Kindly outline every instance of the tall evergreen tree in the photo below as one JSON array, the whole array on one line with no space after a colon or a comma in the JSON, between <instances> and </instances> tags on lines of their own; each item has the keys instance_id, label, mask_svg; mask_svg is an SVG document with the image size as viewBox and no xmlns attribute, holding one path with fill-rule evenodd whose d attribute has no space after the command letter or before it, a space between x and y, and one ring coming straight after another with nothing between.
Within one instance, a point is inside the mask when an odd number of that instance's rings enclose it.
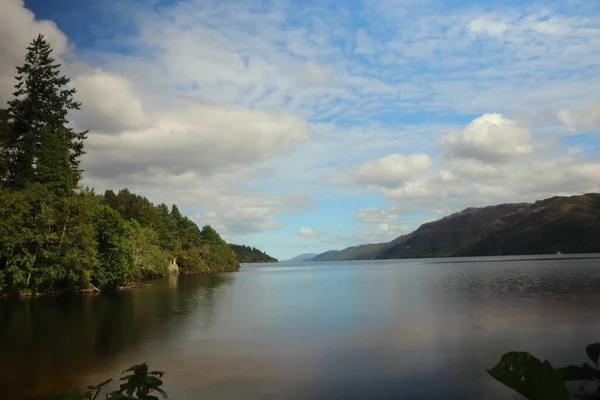
<instances>
[{"instance_id":1,"label":"tall evergreen tree","mask_svg":"<svg viewBox=\"0 0 600 400\"><path fill-rule=\"evenodd\" d=\"M71 193L78 180L75 176L70 164L70 152L67 135L68 131L63 128L52 129L42 128L40 131L40 147L38 151L36 170L37 180L51 189L52 193L67 196Z\"/></svg>"},{"instance_id":2,"label":"tall evergreen tree","mask_svg":"<svg viewBox=\"0 0 600 400\"><path fill-rule=\"evenodd\" d=\"M68 122L67 117L69 110L77 110L81 105L72 98L76 90L67 88L70 79L60 75L60 65L51 57L52 49L42 34L29 45L24 65L17 68L17 78L16 90L7 110L7 119L9 128L8 137L4 144L9 164L8 171L9 185L18 188L32 182L38 182L45 179L41 171L59 167L63 172L54 171L55 176L65 180L64 186L75 187L81 176L80 159L84 153L83 144L87 132L78 133L67 127ZM54 155L61 160L54 160L51 153L45 150L45 146L61 150ZM68 151L68 164L64 164L65 146Z\"/></svg>"},{"instance_id":3,"label":"tall evergreen tree","mask_svg":"<svg viewBox=\"0 0 600 400\"><path fill-rule=\"evenodd\" d=\"M8 178L9 164L9 156L7 144L10 139L8 119L7 111L3 109L0 109L0 190L4 187L6 183Z\"/></svg>"}]
</instances>

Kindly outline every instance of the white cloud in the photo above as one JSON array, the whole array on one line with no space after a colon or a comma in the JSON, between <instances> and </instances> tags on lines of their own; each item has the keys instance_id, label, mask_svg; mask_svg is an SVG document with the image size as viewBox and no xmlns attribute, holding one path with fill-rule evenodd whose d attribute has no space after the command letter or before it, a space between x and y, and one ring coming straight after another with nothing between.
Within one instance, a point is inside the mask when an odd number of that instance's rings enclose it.
<instances>
[{"instance_id":1,"label":"white cloud","mask_svg":"<svg viewBox=\"0 0 600 400\"><path fill-rule=\"evenodd\" d=\"M336 248L344 248L350 246L360 245L370 243L379 243L391 241L397 237L411 232L415 228L411 226L386 224L387 223L379 223L360 226L350 233L345 233L333 236L323 239L323 243L325 243Z\"/></svg>"},{"instance_id":2,"label":"white cloud","mask_svg":"<svg viewBox=\"0 0 600 400\"><path fill-rule=\"evenodd\" d=\"M385 209L374 207L369 207L365 208L360 208L355 211L355 219L359 222L363 224L377 225L381 230L387 225L387 229L391 231L395 229L390 227L394 226L404 226L404 227L415 224L417 221L414 216L407 215L403 215L403 210L398 207L390 207Z\"/></svg>"},{"instance_id":3,"label":"white cloud","mask_svg":"<svg viewBox=\"0 0 600 400\"><path fill-rule=\"evenodd\" d=\"M319 235L318 232L315 231L309 228L303 227L302 226L299 230L299 235L304 237L308 237L310 238L315 237Z\"/></svg>"},{"instance_id":4,"label":"white cloud","mask_svg":"<svg viewBox=\"0 0 600 400\"><path fill-rule=\"evenodd\" d=\"M494 165L487 162L474 159L457 159L448 161L446 171L454 176L456 178L445 182L456 181L459 177L463 179L481 181L502 177L504 173L500 166Z\"/></svg>"},{"instance_id":5,"label":"white cloud","mask_svg":"<svg viewBox=\"0 0 600 400\"><path fill-rule=\"evenodd\" d=\"M530 131L527 127L523 127L516 121L507 118L499 114L488 113L474 120L460 132L448 134L441 138L440 145L446 156L451 159L456 158L473 159L491 163L501 163L515 157L530 154L533 150Z\"/></svg>"},{"instance_id":6,"label":"white cloud","mask_svg":"<svg viewBox=\"0 0 600 400\"><path fill-rule=\"evenodd\" d=\"M346 234L335 236L329 239L332 244L344 244L344 239L348 245L365 243L384 242L389 241L401 235L407 234L415 229L423 222L423 218L409 214L401 207L390 207L385 209L372 207L356 209L355 218L360 224L357 230L350 234ZM428 209L427 213L432 213Z\"/></svg>"},{"instance_id":7,"label":"white cloud","mask_svg":"<svg viewBox=\"0 0 600 400\"><path fill-rule=\"evenodd\" d=\"M32 12L26 9L22 0L3 0L0 15L0 107L3 107L5 102L12 98L12 94L15 83L14 77L16 73L15 66L23 64L27 45L40 34L44 34L54 49L54 56L60 56L68 51L68 39L56 26L54 22L46 20L37 20Z\"/></svg>"},{"instance_id":8,"label":"white cloud","mask_svg":"<svg viewBox=\"0 0 600 400\"><path fill-rule=\"evenodd\" d=\"M483 16L478 16L468 23L467 29L474 34L485 34L499 39L503 38L513 41L521 42L524 37L536 35L541 38L551 39L572 34L581 35L583 32L577 27L586 21L569 18L554 16L547 12L535 13L527 15L523 15L517 12L502 13L494 13Z\"/></svg>"},{"instance_id":9,"label":"white cloud","mask_svg":"<svg viewBox=\"0 0 600 400\"><path fill-rule=\"evenodd\" d=\"M184 102L169 110L156 112L149 124L138 129L125 129L118 135L106 135L91 131L87 142L88 154L83 165L93 177L116 177L133 173L154 175L159 171L164 171L176 176L189 172L202 176L209 176L216 173L256 164L290 151L295 143L309 140L310 134L308 123L291 115L195 102ZM98 90L98 97L102 96L105 92ZM91 93L88 86L87 95Z\"/></svg>"},{"instance_id":10,"label":"white cloud","mask_svg":"<svg viewBox=\"0 0 600 400\"><path fill-rule=\"evenodd\" d=\"M327 84L331 80L332 74L332 67L326 67L322 66L312 61L311 61L304 64L304 70L307 79L309 83L318 84Z\"/></svg>"},{"instance_id":11,"label":"white cloud","mask_svg":"<svg viewBox=\"0 0 600 400\"><path fill-rule=\"evenodd\" d=\"M470 206L482 206L510 202L533 201L557 195L570 195L600 191L600 160L586 160L580 155L575 156L562 156L555 160L548 161L539 157L495 167L494 175L478 174L468 170L452 170L457 179L450 181L443 181L432 178L408 184L398 189L383 189L382 193L398 208L408 213L424 209L443 209L447 211L457 211ZM453 199L451 203L446 200Z\"/></svg>"},{"instance_id":12,"label":"white cloud","mask_svg":"<svg viewBox=\"0 0 600 400\"><path fill-rule=\"evenodd\" d=\"M374 54L376 51L373 41L367 32L363 29L359 29L356 34L356 46L354 52L358 54Z\"/></svg>"},{"instance_id":13,"label":"white cloud","mask_svg":"<svg viewBox=\"0 0 600 400\"><path fill-rule=\"evenodd\" d=\"M448 158L436 164L435 169L421 169L421 174L394 174L405 178L391 181L385 173L392 168L382 168L389 164L378 158L358 164L347 169L353 173L345 177L354 183L362 182L377 186L393 207L388 209L362 208L356 211L356 221L365 224L401 224L408 215L436 209L443 215L471 206L481 206L506 202L532 201L557 195L569 195L600 191L600 161L598 157L589 158L581 148L568 148L565 152L561 143L541 136L534 140L529 129L498 114L487 114L469 123L461 132L444 135L438 144ZM357 171L362 171L364 180L357 179Z\"/></svg>"},{"instance_id":14,"label":"white cloud","mask_svg":"<svg viewBox=\"0 0 600 400\"><path fill-rule=\"evenodd\" d=\"M477 17L468 24L468 30L476 34L485 34L496 37L501 37L505 32L509 30L510 26L506 23L501 21L494 21L489 19L485 17Z\"/></svg>"},{"instance_id":15,"label":"white cloud","mask_svg":"<svg viewBox=\"0 0 600 400\"><path fill-rule=\"evenodd\" d=\"M73 78L72 83L77 90L76 99L86 105L75 117L78 124L94 132L109 133L119 133L127 129L138 128L150 122L145 114L140 100L129 81L121 76L96 68Z\"/></svg>"},{"instance_id":16,"label":"white cloud","mask_svg":"<svg viewBox=\"0 0 600 400\"><path fill-rule=\"evenodd\" d=\"M556 113L557 119L565 126L573 132L589 129L600 128L600 100L596 100L589 106L582 110L565 110L567 109L560 110Z\"/></svg>"},{"instance_id":17,"label":"white cloud","mask_svg":"<svg viewBox=\"0 0 600 400\"><path fill-rule=\"evenodd\" d=\"M395 10L388 6L373 18L373 23L381 26L381 19L388 23L380 28L394 33L388 43L388 52L382 56L387 68L380 69L382 75L391 76L397 71L395 79L398 83L406 80L399 76L409 70L410 81L419 81L419 91L404 95L417 102L420 109L451 110L464 114L484 113L493 110L504 113L527 110L531 111L576 103L582 99L589 100L600 90L600 83L594 78L598 75L600 24L595 12L586 12L581 4L568 3L561 11L539 4L515 7L497 7L480 4L476 7L464 7L437 2L426 12L415 11L408 16L402 6Z\"/></svg>"},{"instance_id":18,"label":"white cloud","mask_svg":"<svg viewBox=\"0 0 600 400\"><path fill-rule=\"evenodd\" d=\"M424 199L439 198L443 197L443 191L440 189L431 185L426 181L411 181L405 183L402 187L393 189L385 188L382 189L383 194L389 198L404 199L416 199L414 200Z\"/></svg>"},{"instance_id":19,"label":"white cloud","mask_svg":"<svg viewBox=\"0 0 600 400\"><path fill-rule=\"evenodd\" d=\"M363 208L357 209L355 213L355 217L358 222L365 223L394 223L398 222L398 217L397 210L386 210L374 207L370 207L368 208Z\"/></svg>"},{"instance_id":20,"label":"white cloud","mask_svg":"<svg viewBox=\"0 0 600 400\"><path fill-rule=\"evenodd\" d=\"M456 175L453 172L446 169L441 169L438 174L439 178L442 182L452 182L457 180L458 179Z\"/></svg>"},{"instance_id":21,"label":"white cloud","mask_svg":"<svg viewBox=\"0 0 600 400\"><path fill-rule=\"evenodd\" d=\"M336 180L341 183L347 182L358 185L367 186L375 186L387 188L396 188L402 185L412 177L428 170L432 165L432 160L426 153L406 155L400 154L393 154L385 157L362 163L349 169L346 176L342 176Z\"/></svg>"},{"instance_id":22,"label":"white cloud","mask_svg":"<svg viewBox=\"0 0 600 400\"><path fill-rule=\"evenodd\" d=\"M230 238L236 238L240 236L270 230L282 229L285 225L275 217L278 215L293 214L314 210L315 205L308 196L301 194L295 194L278 197L267 196L246 192L239 192L233 195L218 194L212 200L219 205L213 205L206 211L194 215L193 219L201 225L209 224Z\"/></svg>"}]
</instances>

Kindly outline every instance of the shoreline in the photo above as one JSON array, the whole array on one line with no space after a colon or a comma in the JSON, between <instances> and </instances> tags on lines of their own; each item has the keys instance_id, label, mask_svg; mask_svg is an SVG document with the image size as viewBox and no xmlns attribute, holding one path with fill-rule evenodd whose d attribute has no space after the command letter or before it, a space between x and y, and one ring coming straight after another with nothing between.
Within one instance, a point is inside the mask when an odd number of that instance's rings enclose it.
<instances>
[{"instance_id":1,"label":"shoreline","mask_svg":"<svg viewBox=\"0 0 600 400\"><path fill-rule=\"evenodd\" d=\"M0 293L0 300L17 299L29 299L41 297L55 297L63 295L75 295L80 296L99 295L105 293L113 293L133 290L150 286L152 280L165 278L169 276L192 275L198 275L218 273L235 272L239 271L242 265L239 265L237 269L232 270L212 271L192 271L180 272L177 274L166 274L161 276L149 277L142 277L139 282L132 282L120 287L113 291L105 291L95 288L90 288L73 291L61 291L59 290L43 292L38 292L34 293L29 291L28 292L14 293Z\"/></svg>"}]
</instances>

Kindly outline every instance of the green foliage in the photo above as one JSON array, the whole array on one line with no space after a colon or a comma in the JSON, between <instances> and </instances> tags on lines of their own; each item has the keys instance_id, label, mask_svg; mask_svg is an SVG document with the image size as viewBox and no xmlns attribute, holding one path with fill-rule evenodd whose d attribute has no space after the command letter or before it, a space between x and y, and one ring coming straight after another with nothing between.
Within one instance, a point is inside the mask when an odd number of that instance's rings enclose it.
<instances>
[{"instance_id":1,"label":"green foliage","mask_svg":"<svg viewBox=\"0 0 600 400\"><path fill-rule=\"evenodd\" d=\"M154 207L147 199L124 192L124 198L131 200L124 204L112 203L113 208L108 206L107 196L99 196L87 189L61 197L47 185L34 183L21 190L0 190L0 292L25 293L29 291L42 292L55 290L74 291L95 287L104 290L114 290L139 277L155 277L167 274L169 261L176 257L183 272L192 273L236 270L239 266L236 256L215 230L208 226L201 231L194 222L183 216L175 218L169 213L163 218L158 207ZM170 236L178 238L179 247L170 239L164 241L160 232L167 232ZM117 209L131 217L126 220Z\"/></svg>"},{"instance_id":2,"label":"green foliage","mask_svg":"<svg viewBox=\"0 0 600 400\"><path fill-rule=\"evenodd\" d=\"M96 219L101 207L98 196L91 191L85 190L63 200L65 205L59 223L60 236L58 250L60 259L57 263L57 268L65 268L65 282L58 288L69 291L73 291L88 288L91 281L92 273L101 265L98 252Z\"/></svg>"},{"instance_id":3,"label":"green foliage","mask_svg":"<svg viewBox=\"0 0 600 400\"><path fill-rule=\"evenodd\" d=\"M10 128L8 121L8 115L6 110L0 109L0 190L7 184L10 162L10 153L8 145L11 139Z\"/></svg>"},{"instance_id":4,"label":"green foliage","mask_svg":"<svg viewBox=\"0 0 600 400\"><path fill-rule=\"evenodd\" d=\"M222 265L234 270L239 268L239 263L234 252L212 227L206 225L202 228L201 237L203 242L200 248L203 260L208 265L211 270L217 266Z\"/></svg>"},{"instance_id":5,"label":"green foliage","mask_svg":"<svg viewBox=\"0 0 600 400\"><path fill-rule=\"evenodd\" d=\"M234 271L239 269L239 262L234 252L229 246L218 234L213 228L207 225L202 228L202 230L196 233L197 237L193 242L191 247L187 250L181 249L176 253L178 262L185 272L212 272L221 270L226 271Z\"/></svg>"},{"instance_id":6,"label":"green foliage","mask_svg":"<svg viewBox=\"0 0 600 400\"><path fill-rule=\"evenodd\" d=\"M18 68L16 90L7 110L0 110L0 293L24 294L53 291L75 291L85 289L115 290L138 278L167 275L169 259L180 258L184 272L203 272L233 270L239 267L235 254L212 228L206 227L201 231L194 222L183 216L175 204L170 209L164 204L155 207L148 199L124 189L117 193L107 190L103 197L77 186L80 178L79 159L84 154L83 145L86 133L76 133L68 127L67 113L81 106L72 99L76 89L68 88L69 79L59 74L60 65L51 57L52 49L41 34L29 45L24 65Z\"/></svg>"},{"instance_id":7,"label":"green foliage","mask_svg":"<svg viewBox=\"0 0 600 400\"><path fill-rule=\"evenodd\" d=\"M143 227L135 220L131 220L130 225L133 233L132 240L132 254L134 262L134 270L141 275L149 277L166 275L168 271L169 260L171 256L169 252L160 247L159 242L159 237L157 232L148 227Z\"/></svg>"},{"instance_id":8,"label":"green foliage","mask_svg":"<svg viewBox=\"0 0 600 400\"><path fill-rule=\"evenodd\" d=\"M70 150L67 135L67 130L61 127L57 129L43 128L40 129L40 147L37 156L37 164L36 171L38 182L47 186L53 192L65 196L69 195L77 184L77 177L71 168L70 161Z\"/></svg>"},{"instance_id":9,"label":"green foliage","mask_svg":"<svg viewBox=\"0 0 600 400\"><path fill-rule=\"evenodd\" d=\"M96 267L98 263L96 248L96 233L93 223L98 205L98 201L93 193L85 191L66 197L53 196L46 186L39 184L31 184L25 190L0 192L0 268L4 289L19 292L30 290L35 292L55 289L78 290L82 282L89 281L90 270Z\"/></svg>"},{"instance_id":10,"label":"green foliage","mask_svg":"<svg viewBox=\"0 0 600 400\"><path fill-rule=\"evenodd\" d=\"M133 194L128 189L123 189L116 194L110 190L105 193L103 202L120 213L122 217L130 221L137 221L144 234L138 232L136 248L141 249L137 254L138 265L143 275L156 275L166 270L165 259L176 258L178 264L185 273L193 273L235 270L239 268L239 263L235 254L212 227L206 225L201 231L196 224L181 213L176 205L172 206L170 211L166 204L162 203L156 206L144 197ZM143 261L138 257L142 255L149 256Z\"/></svg>"},{"instance_id":11,"label":"green foliage","mask_svg":"<svg viewBox=\"0 0 600 400\"><path fill-rule=\"evenodd\" d=\"M7 117L8 132L3 141L3 153L8 159L7 181L11 187L24 188L27 184L49 179L48 172L52 172L52 179L62 179L53 183L61 187L75 188L81 172L79 168L80 158L83 154L83 141L86 137L86 133L77 133L68 127L67 112L81 108L79 104L72 99L76 89L66 89L70 79L60 75L60 67L51 56L52 50L43 35L39 35L29 46L24 65L17 68L17 82L13 100L8 102Z\"/></svg>"},{"instance_id":12,"label":"green foliage","mask_svg":"<svg viewBox=\"0 0 600 400\"><path fill-rule=\"evenodd\" d=\"M242 245L230 244L230 246L235 253L240 263L246 263L271 262L279 262L276 258L270 256L264 252L260 250L250 246Z\"/></svg>"},{"instance_id":13,"label":"green foliage","mask_svg":"<svg viewBox=\"0 0 600 400\"><path fill-rule=\"evenodd\" d=\"M101 289L113 290L123 285L134 277L134 262L132 240L134 232L130 224L122 218L120 214L108 207L103 207L98 216L96 223L98 235L98 252L100 260L100 264L95 275L94 280Z\"/></svg>"},{"instance_id":14,"label":"green foliage","mask_svg":"<svg viewBox=\"0 0 600 400\"><path fill-rule=\"evenodd\" d=\"M165 373L162 371L149 371L147 363L143 363L130 367L122 373L130 373L120 379L121 383L119 389L105 394L105 398L109 400L157 400L160 398L153 393L159 394L162 398L166 399L168 394L161 388L163 384L162 379ZM75 389L71 389L55 394L51 399L58 400L96 400L103 389L114 380L109 379L97 385L90 385L85 392Z\"/></svg>"},{"instance_id":15,"label":"green foliage","mask_svg":"<svg viewBox=\"0 0 600 400\"><path fill-rule=\"evenodd\" d=\"M51 254L50 250L57 241L58 237L54 223L55 215L53 207L48 201L48 195L43 186L35 185L25 190L17 192L2 192L0 198L0 268L3 272L5 285L10 291L20 291L30 288L35 291L39 285L43 283L41 275L44 271L43 266L48 263L48 259Z\"/></svg>"},{"instance_id":16,"label":"green foliage","mask_svg":"<svg viewBox=\"0 0 600 400\"><path fill-rule=\"evenodd\" d=\"M147 199L141 196L133 194L127 189L122 189L116 196L112 190L106 191L104 197L104 203L117 211L125 220L137 220L143 226L147 226L156 230L161 228L163 224L163 218L157 208Z\"/></svg>"},{"instance_id":17,"label":"green foliage","mask_svg":"<svg viewBox=\"0 0 600 400\"><path fill-rule=\"evenodd\" d=\"M600 343L594 343L587 346L586 351L588 358L594 363L594 367L586 363L581 366L572 365L555 369L547 360L543 362L526 352L510 352L503 355L499 363L487 372L495 379L531 400L567 400L572 397L564 383L574 381L582 383L579 389L579 393L574 394L575 397L588 400L600 399L600 371L598 367L598 359L600 355ZM584 388L589 381L597 385L592 391L588 391Z\"/></svg>"}]
</instances>

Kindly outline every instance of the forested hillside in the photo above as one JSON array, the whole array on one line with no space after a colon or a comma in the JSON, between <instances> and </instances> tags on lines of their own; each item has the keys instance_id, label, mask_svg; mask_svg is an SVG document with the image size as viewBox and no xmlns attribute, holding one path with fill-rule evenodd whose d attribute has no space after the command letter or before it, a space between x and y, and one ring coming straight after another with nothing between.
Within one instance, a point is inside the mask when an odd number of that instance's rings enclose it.
<instances>
[{"instance_id":1,"label":"forested hillside","mask_svg":"<svg viewBox=\"0 0 600 400\"><path fill-rule=\"evenodd\" d=\"M325 261L367 259L384 259L430 257L475 256L549 254L558 252L569 253L600 252L600 194L590 193L584 195L568 197L554 197L533 203L505 204L480 208L469 208L436 221L424 224L415 231L387 243L372 244L350 247L340 251L330 251L319 255L311 261Z\"/></svg>"},{"instance_id":2,"label":"forested hillside","mask_svg":"<svg viewBox=\"0 0 600 400\"><path fill-rule=\"evenodd\" d=\"M108 190L103 196L78 185L83 173L80 167L87 132L76 132L68 126L67 114L81 107L73 98L76 89L70 88L68 78L60 74L60 67L51 56L51 48L41 34L30 44L24 65L17 68L16 91L6 110L0 110L0 293L18 293L59 291L74 291L86 289L112 290L141 277L166 275L169 262L176 259L183 272L201 272L235 270L240 267L235 254L209 225L201 229L181 214L176 206L154 205L145 198L121 189L118 194Z\"/></svg>"},{"instance_id":3,"label":"forested hillside","mask_svg":"<svg viewBox=\"0 0 600 400\"><path fill-rule=\"evenodd\" d=\"M309 253L303 253L287 260L281 262L302 262L309 261L318 255L319 254Z\"/></svg>"},{"instance_id":4,"label":"forested hillside","mask_svg":"<svg viewBox=\"0 0 600 400\"><path fill-rule=\"evenodd\" d=\"M254 247L243 245L230 244L230 246L236 254L239 262L244 263L272 262L278 262L277 259Z\"/></svg>"}]
</instances>

